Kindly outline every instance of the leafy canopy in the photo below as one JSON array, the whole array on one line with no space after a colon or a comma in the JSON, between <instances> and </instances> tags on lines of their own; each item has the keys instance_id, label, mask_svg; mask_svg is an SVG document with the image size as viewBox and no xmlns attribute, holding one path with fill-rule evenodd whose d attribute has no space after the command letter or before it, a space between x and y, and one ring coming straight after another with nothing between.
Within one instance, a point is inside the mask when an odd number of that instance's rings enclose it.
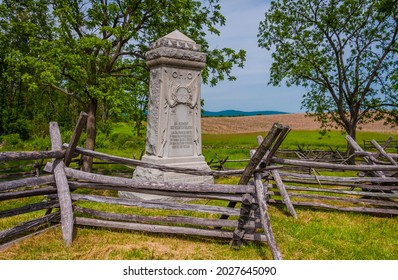
<instances>
[{"instance_id":1,"label":"leafy canopy","mask_svg":"<svg viewBox=\"0 0 398 280\"><path fill-rule=\"evenodd\" d=\"M113 99L120 94L126 77L147 83L148 75L144 59L144 55L151 43L162 36L174 30L178 29L201 44L209 56L208 66L203 76L204 82L209 82L213 85L226 78L235 79L231 74L231 68L235 63L243 67L244 55L243 51L237 53L231 49L209 50L205 37L207 32L219 33L215 26L225 24L225 19L220 13L220 6L217 0L204 1L207 6L198 1L187 0L183 1L150 0L140 1L136 0L94 1L81 0L77 1L63 0L56 0L52 6L53 16L57 22L54 26L54 33L56 40L37 42L35 57L43 56L43 61L38 61L42 65L37 65L41 71L40 78L48 83L61 89L67 89L68 93L80 98L83 91L89 97Z\"/></svg>"},{"instance_id":2,"label":"leafy canopy","mask_svg":"<svg viewBox=\"0 0 398 280\"><path fill-rule=\"evenodd\" d=\"M229 48L210 49L206 39L208 33L219 34L218 27L225 24L225 17L221 14L219 0L72 0L25 0L16 2L5 0L0 4L0 23L1 33L4 38L1 43L9 46L0 51L7 64L1 74L16 80L16 75L20 76L24 92L39 93L48 88L70 98L83 110L93 104L101 110L101 115L106 117L139 116L145 109L145 103L148 90L149 73L144 56L151 43L163 36L177 29L201 45L208 58L207 66L202 75L204 82L213 85L224 79L235 79L231 72L234 65L242 67L245 60L244 50L236 51ZM26 43L11 46L14 41Z\"/></svg>"},{"instance_id":3,"label":"leafy canopy","mask_svg":"<svg viewBox=\"0 0 398 280\"><path fill-rule=\"evenodd\" d=\"M258 45L272 52L273 62L271 69L270 84L279 85L284 81L288 86L293 85L305 86L308 90L303 99L302 106L307 109L307 113L314 115L321 121L324 128L334 125L342 128L353 137L359 124L387 117L388 121L397 122L397 77L398 61L397 57L398 11L398 0L280 0L271 2L270 8L265 14L265 19L259 24Z\"/></svg>"}]
</instances>

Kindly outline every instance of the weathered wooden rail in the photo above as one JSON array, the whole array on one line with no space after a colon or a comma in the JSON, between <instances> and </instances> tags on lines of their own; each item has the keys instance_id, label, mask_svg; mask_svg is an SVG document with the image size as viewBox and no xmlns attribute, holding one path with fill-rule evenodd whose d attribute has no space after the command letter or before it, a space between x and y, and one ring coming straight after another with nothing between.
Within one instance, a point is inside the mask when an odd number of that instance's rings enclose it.
<instances>
[{"instance_id":1,"label":"weathered wooden rail","mask_svg":"<svg viewBox=\"0 0 398 280\"><path fill-rule=\"evenodd\" d=\"M391 136L387 139L382 141L378 140L377 141L373 139L374 140L363 140L363 149L366 150L373 150L377 149L374 143L383 143L382 147L383 147L384 150L388 150L396 152L398 151L398 140L394 140Z\"/></svg>"},{"instance_id":2,"label":"weathered wooden rail","mask_svg":"<svg viewBox=\"0 0 398 280\"><path fill-rule=\"evenodd\" d=\"M374 153L365 152L351 137L347 136L347 141L356 152L356 156L361 157L366 164L355 165L337 164L322 162L309 161L275 158L272 159L272 163L285 166L289 165L333 171L348 171L355 172L360 176L323 176L316 173L312 174L302 174L290 172L279 172L294 206L300 206L311 207L344 211L386 215L398 215L398 191L397 164L394 159L396 155L386 153L383 147L373 140L372 143L378 152ZM274 180L271 190L275 193L270 199L269 203L281 203L281 200L277 198L279 192L275 187L277 180L270 175L270 180Z\"/></svg>"},{"instance_id":3,"label":"weathered wooden rail","mask_svg":"<svg viewBox=\"0 0 398 280\"><path fill-rule=\"evenodd\" d=\"M354 156L360 164L354 165L347 165L347 159L340 152L332 151L332 161L325 161L323 156L318 156L326 153L318 151L310 154L317 156L313 157L303 154L296 159L279 157L280 153L272 158L269 166L278 166L282 168L268 172L264 177L269 190L269 204L286 203L286 199L281 194L285 192L277 187L284 186L292 205L296 207L310 207L342 211L357 212L382 215L398 215L398 172L396 159L398 154L387 153L385 149L391 142L392 138L387 139L381 146L376 140L369 141L377 152L372 153L364 151L353 139L347 137L348 142L356 151ZM323 176L319 174L325 172L333 172L336 176ZM350 172L348 176L344 174Z\"/></svg>"},{"instance_id":4,"label":"weathered wooden rail","mask_svg":"<svg viewBox=\"0 0 398 280\"><path fill-rule=\"evenodd\" d=\"M24 178L16 180L0 182L0 201L13 201L16 199L23 199L35 197L43 198L44 195L56 194L58 190L54 187L55 179L54 175L45 175L47 176ZM60 218L60 212L43 214L44 216L25 221L8 229L0 231L0 244L10 242L14 240L50 227L55 224L59 224ZM13 207L0 211L0 218L5 218L28 213L60 207L57 198L51 201L45 200L33 202L28 201L25 205L17 207ZM35 152L11 153L0 153L0 158L4 161L10 161L15 158L20 159L27 160L48 159L54 157L62 157L64 153Z\"/></svg>"},{"instance_id":5,"label":"weathered wooden rail","mask_svg":"<svg viewBox=\"0 0 398 280\"><path fill-rule=\"evenodd\" d=\"M299 149L295 150L278 149L275 155L279 158L285 158L293 159L314 161L319 162L342 164L346 162L348 158L345 154L338 149L322 150L309 149L305 149L299 146ZM216 154L214 158L207 162L209 166L214 169L219 170L229 170L231 165L229 164L237 164L235 163L247 164L250 160L249 158L235 159L230 159L228 155L226 156L220 156ZM308 173L310 169L305 167L299 166L294 166L289 166L290 170L295 170ZM243 147L238 147L241 149ZM247 148L248 150L251 148Z\"/></svg>"}]
</instances>

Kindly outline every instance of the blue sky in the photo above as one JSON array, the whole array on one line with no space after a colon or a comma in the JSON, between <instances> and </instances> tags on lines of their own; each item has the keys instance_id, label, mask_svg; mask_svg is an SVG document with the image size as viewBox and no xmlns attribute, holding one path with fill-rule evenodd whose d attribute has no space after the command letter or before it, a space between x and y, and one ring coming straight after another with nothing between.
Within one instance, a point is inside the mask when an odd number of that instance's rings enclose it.
<instances>
[{"instance_id":1,"label":"blue sky","mask_svg":"<svg viewBox=\"0 0 398 280\"><path fill-rule=\"evenodd\" d=\"M304 89L296 87L289 88L284 85L277 87L267 85L269 81L269 70L272 62L271 53L257 46L257 37L259 22L263 20L265 11L269 8L269 0L221 0L221 12L226 18L226 25L220 28L221 36L207 36L211 48L219 48L228 47L237 50L242 49L247 50L245 68L234 68L232 74L237 77L237 81L223 81L218 83L214 88L207 85L202 85L202 97L205 102L204 109L208 111L218 111L230 109L245 111L274 110L292 113L301 112L301 102Z\"/></svg>"}]
</instances>

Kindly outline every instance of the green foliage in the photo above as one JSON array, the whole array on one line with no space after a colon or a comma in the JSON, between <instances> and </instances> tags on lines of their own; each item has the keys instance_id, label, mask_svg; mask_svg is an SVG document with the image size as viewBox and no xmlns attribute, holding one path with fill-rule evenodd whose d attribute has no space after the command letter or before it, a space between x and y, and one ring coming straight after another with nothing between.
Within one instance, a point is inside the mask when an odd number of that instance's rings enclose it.
<instances>
[{"instance_id":1,"label":"green foliage","mask_svg":"<svg viewBox=\"0 0 398 280\"><path fill-rule=\"evenodd\" d=\"M110 140L116 145L120 148L124 146L126 143L127 142L131 140L131 135L123 133L115 133L111 135Z\"/></svg>"},{"instance_id":2,"label":"green foliage","mask_svg":"<svg viewBox=\"0 0 398 280\"><path fill-rule=\"evenodd\" d=\"M0 7L0 90L0 134L4 134L19 133L21 137L25 140L32 136L32 132L40 130L32 126L36 123L31 123L39 113L44 115L51 114L53 102L49 102L48 98L43 98L42 94L35 95L38 93L37 84L32 83L32 77L35 71L32 67L32 63L36 60L32 58L27 59L32 52L32 44L37 38L46 39L50 37L49 29L51 26L51 17L47 17L47 1L43 0L32 1L28 0L19 1L18 2L6 0L1 2Z\"/></svg>"},{"instance_id":3,"label":"green foliage","mask_svg":"<svg viewBox=\"0 0 398 280\"><path fill-rule=\"evenodd\" d=\"M287 85L298 85L307 88L302 105L307 111L321 121L324 128L339 127L355 138L356 129L362 124L385 118L391 122L397 123L397 112L394 107L398 106L396 80L398 64L397 54L398 26L398 2L391 0L329 0L325 1L313 0L281 0L271 2L270 8L265 14L265 18L260 24L258 36L259 46L272 51L273 63L271 67L270 84L278 85L285 81Z\"/></svg>"},{"instance_id":4,"label":"green foliage","mask_svg":"<svg viewBox=\"0 0 398 280\"><path fill-rule=\"evenodd\" d=\"M126 149L141 150L141 151L145 149L145 137L137 134L134 128L134 125L130 123L118 123L113 126L108 138L110 142L114 145L120 149Z\"/></svg>"},{"instance_id":5,"label":"green foliage","mask_svg":"<svg viewBox=\"0 0 398 280\"><path fill-rule=\"evenodd\" d=\"M8 128L10 132L18 135L23 140L27 140L29 137L29 124L27 120L25 119L17 119L15 122L11 123L10 123Z\"/></svg>"},{"instance_id":6,"label":"green foliage","mask_svg":"<svg viewBox=\"0 0 398 280\"><path fill-rule=\"evenodd\" d=\"M6 146L9 149L16 149L22 146L23 144L23 143L19 135L20 134L10 134L6 135L0 136L0 141L2 146Z\"/></svg>"},{"instance_id":7,"label":"green foliage","mask_svg":"<svg viewBox=\"0 0 398 280\"><path fill-rule=\"evenodd\" d=\"M51 150L51 141L49 136L44 136L46 137L37 137L26 143L24 143L24 149L29 150L40 151Z\"/></svg>"},{"instance_id":8,"label":"green foliage","mask_svg":"<svg viewBox=\"0 0 398 280\"><path fill-rule=\"evenodd\" d=\"M25 141L21 138L19 134L7 134L9 135L4 135L0 136L0 150L9 151L17 150L22 151L20 150L31 151L41 151L50 150L51 148L51 142L49 136L41 137L36 137L27 141ZM70 141L70 138L67 140Z\"/></svg>"},{"instance_id":9,"label":"green foliage","mask_svg":"<svg viewBox=\"0 0 398 280\"><path fill-rule=\"evenodd\" d=\"M196 1L192 0L156 1L152 0L138 1L120 1L58 0L54 1L40 0L30 0L16 1L5 0L0 3L0 134L20 133L21 138L26 139L30 136L45 136L40 124L56 121L65 129L71 129L81 111L87 111L90 115L88 126L88 139L95 144L96 130L96 123L101 131L109 136L106 121L134 121L135 132L139 137L143 134L147 108L149 70L146 65L145 54L151 43L174 30L178 29L201 45L208 58L209 62L202 75L204 81L214 85L220 80L235 79L231 71L234 65L242 67L245 60L245 52L224 48L217 50L210 49L205 37L209 33L219 34L218 28L225 24L225 18L220 12L219 0ZM18 124L30 122L31 127Z\"/></svg>"},{"instance_id":10,"label":"green foliage","mask_svg":"<svg viewBox=\"0 0 398 280\"><path fill-rule=\"evenodd\" d=\"M112 125L113 126L111 122L107 121L105 122L103 122L99 123L98 128L99 132L100 132L106 135L106 136L110 136L109 135L112 129Z\"/></svg>"}]
</instances>

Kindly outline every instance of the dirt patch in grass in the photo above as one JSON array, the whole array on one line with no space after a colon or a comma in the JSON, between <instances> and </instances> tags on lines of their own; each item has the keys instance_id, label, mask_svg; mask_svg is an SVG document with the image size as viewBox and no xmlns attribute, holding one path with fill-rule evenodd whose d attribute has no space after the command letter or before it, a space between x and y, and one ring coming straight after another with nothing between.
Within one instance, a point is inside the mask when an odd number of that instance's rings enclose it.
<instances>
[{"instance_id":1,"label":"dirt patch in grass","mask_svg":"<svg viewBox=\"0 0 398 280\"><path fill-rule=\"evenodd\" d=\"M291 114L269 115L256 116L238 117L214 117L202 118L202 132L205 134L229 134L242 133L261 132L268 131L275 122L290 126L292 130L320 130L320 123L313 118L305 116L304 112L299 114ZM370 131L384 133L398 133L398 127L392 128L383 124L383 121L378 121L362 127L362 131Z\"/></svg>"}]
</instances>

